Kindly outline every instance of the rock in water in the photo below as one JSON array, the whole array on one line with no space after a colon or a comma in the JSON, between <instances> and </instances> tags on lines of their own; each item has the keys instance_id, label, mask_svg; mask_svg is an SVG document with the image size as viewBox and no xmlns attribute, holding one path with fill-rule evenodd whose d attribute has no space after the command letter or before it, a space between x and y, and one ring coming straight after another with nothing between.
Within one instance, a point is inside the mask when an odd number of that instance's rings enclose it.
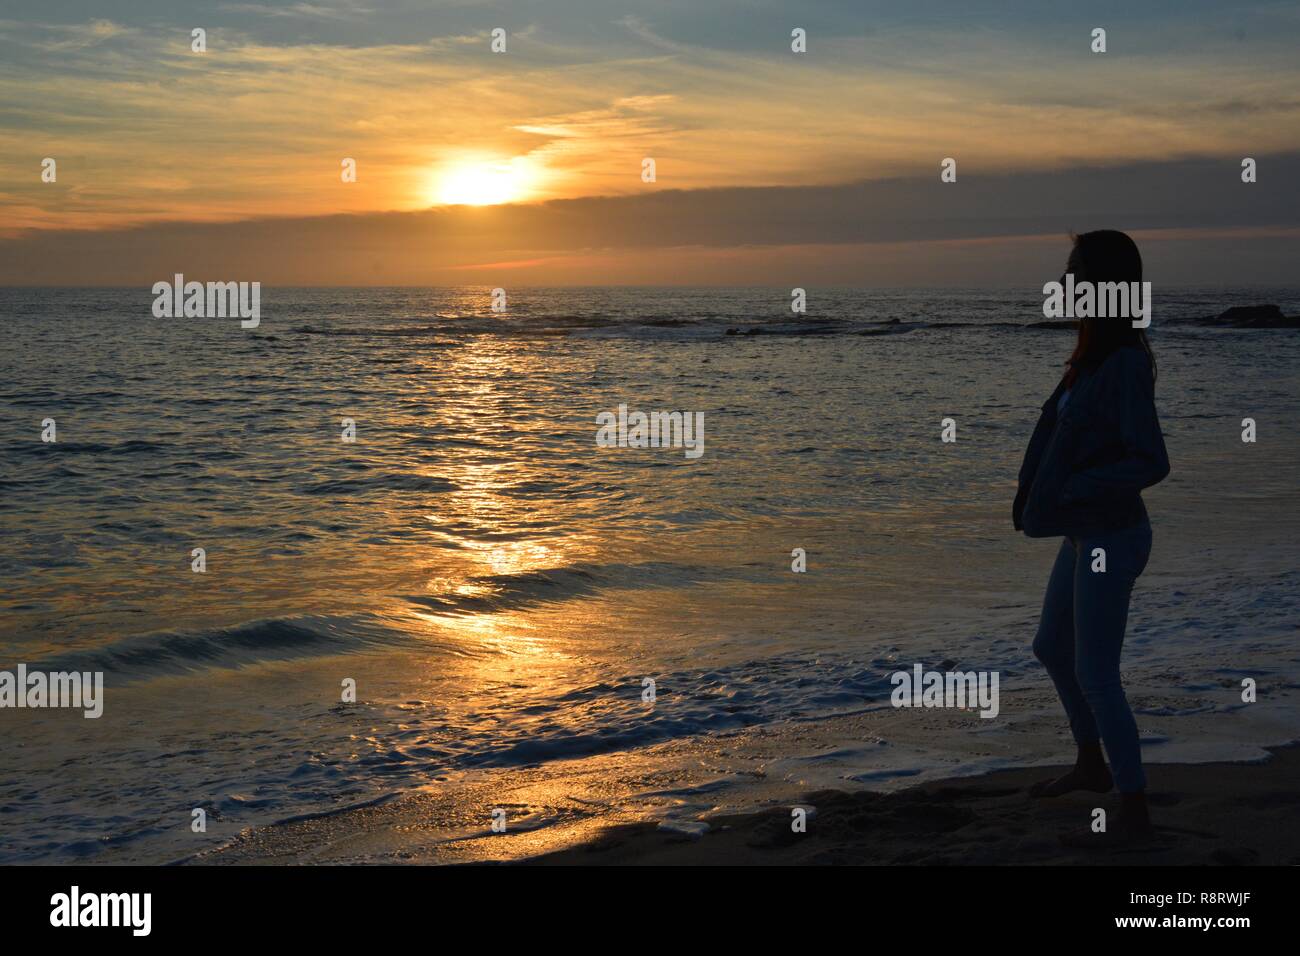
<instances>
[{"instance_id":1,"label":"rock in water","mask_svg":"<svg viewBox=\"0 0 1300 956\"><path fill-rule=\"evenodd\" d=\"M1300 318L1287 318L1276 304L1231 307L1212 320L1208 320L1205 324L1242 328L1291 328L1300 327Z\"/></svg>"}]
</instances>

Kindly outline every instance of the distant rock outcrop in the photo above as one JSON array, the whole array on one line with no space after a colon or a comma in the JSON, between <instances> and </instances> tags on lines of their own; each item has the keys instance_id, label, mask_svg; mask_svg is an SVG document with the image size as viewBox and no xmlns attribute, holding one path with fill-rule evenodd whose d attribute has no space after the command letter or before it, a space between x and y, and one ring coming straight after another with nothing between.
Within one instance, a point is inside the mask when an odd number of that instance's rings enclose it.
<instances>
[{"instance_id":1,"label":"distant rock outcrop","mask_svg":"<svg viewBox=\"0 0 1300 956\"><path fill-rule=\"evenodd\" d=\"M1238 306L1229 308L1216 317L1208 317L1187 320L1189 324L1217 327L1259 329L1300 328L1300 317L1288 317L1283 314L1279 306L1272 304L1264 305Z\"/></svg>"}]
</instances>

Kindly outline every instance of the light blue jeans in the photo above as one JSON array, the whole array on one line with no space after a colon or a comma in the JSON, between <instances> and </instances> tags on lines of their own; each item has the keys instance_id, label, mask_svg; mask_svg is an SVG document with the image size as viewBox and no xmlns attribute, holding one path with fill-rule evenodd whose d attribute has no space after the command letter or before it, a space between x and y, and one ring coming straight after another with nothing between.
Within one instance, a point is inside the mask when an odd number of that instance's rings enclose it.
<instances>
[{"instance_id":1,"label":"light blue jeans","mask_svg":"<svg viewBox=\"0 0 1300 956\"><path fill-rule=\"evenodd\" d=\"M1148 521L1130 528L1064 538L1051 573L1033 650L1052 678L1069 720L1077 744L1103 742L1117 789L1125 794L1145 789L1146 781L1141 762L1137 727L1122 687L1119 665L1132 587L1147 564L1153 535ZM1098 547L1104 551L1106 571L1093 571Z\"/></svg>"}]
</instances>

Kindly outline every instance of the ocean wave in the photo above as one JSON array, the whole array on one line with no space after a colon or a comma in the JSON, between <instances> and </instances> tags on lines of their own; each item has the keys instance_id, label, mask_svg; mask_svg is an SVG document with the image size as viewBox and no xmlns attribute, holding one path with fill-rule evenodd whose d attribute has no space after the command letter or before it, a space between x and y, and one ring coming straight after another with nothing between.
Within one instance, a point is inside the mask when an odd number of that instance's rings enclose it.
<instances>
[{"instance_id":1,"label":"ocean wave","mask_svg":"<svg viewBox=\"0 0 1300 956\"><path fill-rule=\"evenodd\" d=\"M403 595L402 600L443 613L456 614L489 613L563 601L611 590L631 590L651 588L673 589L736 576L735 572L662 562L647 562L638 564L581 564L516 573L477 576L467 579L468 593L446 593L438 595Z\"/></svg>"},{"instance_id":2,"label":"ocean wave","mask_svg":"<svg viewBox=\"0 0 1300 956\"><path fill-rule=\"evenodd\" d=\"M442 321L412 325L302 325L292 328L294 333L330 337L367 337L418 341L420 348L463 345L466 338L486 335L507 338L586 337L692 341L701 339L769 337L854 336L892 336L916 331L997 332L1007 331L1070 332L1078 328L1075 320L1047 320L1035 309L1016 319L984 318L951 319L938 313L910 310L891 315L816 315L764 317L708 312L676 313L539 313L517 312L494 315L437 316ZM1204 333L1214 320L1192 315L1170 315L1159 323L1166 329L1187 336ZM1266 327L1232 326L1230 331L1257 331Z\"/></svg>"},{"instance_id":3,"label":"ocean wave","mask_svg":"<svg viewBox=\"0 0 1300 956\"><path fill-rule=\"evenodd\" d=\"M71 441L16 443L8 446L5 450L8 454L36 456L103 455L126 456L137 456L167 452L169 447L161 443L144 440L128 440L116 443L82 442Z\"/></svg>"},{"instance_id":4,"label":"ocean wave","mask_svg":"<svg viewBox=\"0 0 1300 956\"><path fill-rule=\"evenodd\" d=\"M28 664L29 670L56 671L102 671L115 685L165 675L200 671L211 667L237 668L265 662L352 652L369 647L411 644L415 641L399 631L356 618L302 618L262 620L232 627L194 632L168 632L133 636L99 646L56 655Z\"/></svg>"},{"instance_id":5,"label":"ocean wave","mask_svg":"<svg viewBox=\"0 0 1300 956\"><path fill-rule=\"evenodd\" d=\"M300 490L303 494L315 496L354 495L375 492L407 491L412 492L444 492L457 490L455 482L440 477L402 472L384 472L379 474L356 477L330 479L305 486Z\"/></svg>"},{"instance_id":6,"label":"ocean wave","mask_svg":"<svg viewBox=\"0 0 1300 956\"><path fill-rule=\"evenodd\" d=\"M460 729L451 741L446 728L414 721L391 741L399 755L436 740L453 768L511 767L638 748L703 734L716 735L777 721L810 719L889 706L889 676L897 665L883 657L863 662L847 656L782 655L752 660L725 667L687 669L647 675L630 673L589 681L553 697L516 701L510 723L482 736ZM653 676L656 690L653 705L644 702L645 676Z\"/></svg>"}]
</instances>

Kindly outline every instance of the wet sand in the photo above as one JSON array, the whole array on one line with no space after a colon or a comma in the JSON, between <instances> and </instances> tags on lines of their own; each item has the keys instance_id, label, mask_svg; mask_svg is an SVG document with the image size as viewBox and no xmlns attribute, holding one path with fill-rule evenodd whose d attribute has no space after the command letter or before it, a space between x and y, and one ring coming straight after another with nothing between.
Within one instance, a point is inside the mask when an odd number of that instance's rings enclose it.
<instances>
[{"instance_id":1,"label":"wet sand","mask_svg":"<svg viewBox=\"0 0 1300 956\"><path fill-rule=\"evenodd\" d=\"M1031 783L1058 772L1042 767L997 771L980 777L930 783L892 793L825 791L809 795L799 806L810 807L805 834L792 832L792 807L709 820L709 831L697 838L664 832L649 824L618 827L585 844L528 861L535 864L596 865L817 865L821 864L1020 865L1300 865L1300 833L1293 824L1300 807L1300 746L1271 750L1272 758L1262 763L1173 764L1148 766L1151 810L1158 836L1148 847L1110 851L1069 850L1060 846L1059 833L1087 829L1094 807L1115 808L1116 795L1073 794L1053 800L1031 800L1025 790Z\"/></svg>"},{"instance_id":2,"label":"wet sand","mask_svg":"<svg viewBox=\"0 0 1300 956\"><path fill-rule=\"evenodd\" d=\"M1117 851L1066 850L1059 842L1060 834L1088 829L1094 807L1114 810L1116 795L1073 794L1053 800L1031 800L1025 792L1032 782L1064 772L1062 767L1037 766L934 781L890 792L821 790L798 801L751 812L705 816L706 829L694 835L683 832L691 824L645 822L626 812L591 814L591 791L578 795L574 777L560 783L544 777L506 793L488 782L468 801L449 802L434 789L388 801L249 830L230 844L187 859L190 864L400 864L520 862L530 865L913 865L1017 864L1036 865L1300 865L1300 831L1292 825L1300 806L1300 746L1270 749L1267 761L1149 764L1150 800L1158 837L1147 847ZM545 818L512 812L507 833L484 832L484 810L495 802L518 808L539 805L540 794L551 793L552 804ZM808 809L805 833L792 831L792 808Z\"/></svg>"}]
</instances>

